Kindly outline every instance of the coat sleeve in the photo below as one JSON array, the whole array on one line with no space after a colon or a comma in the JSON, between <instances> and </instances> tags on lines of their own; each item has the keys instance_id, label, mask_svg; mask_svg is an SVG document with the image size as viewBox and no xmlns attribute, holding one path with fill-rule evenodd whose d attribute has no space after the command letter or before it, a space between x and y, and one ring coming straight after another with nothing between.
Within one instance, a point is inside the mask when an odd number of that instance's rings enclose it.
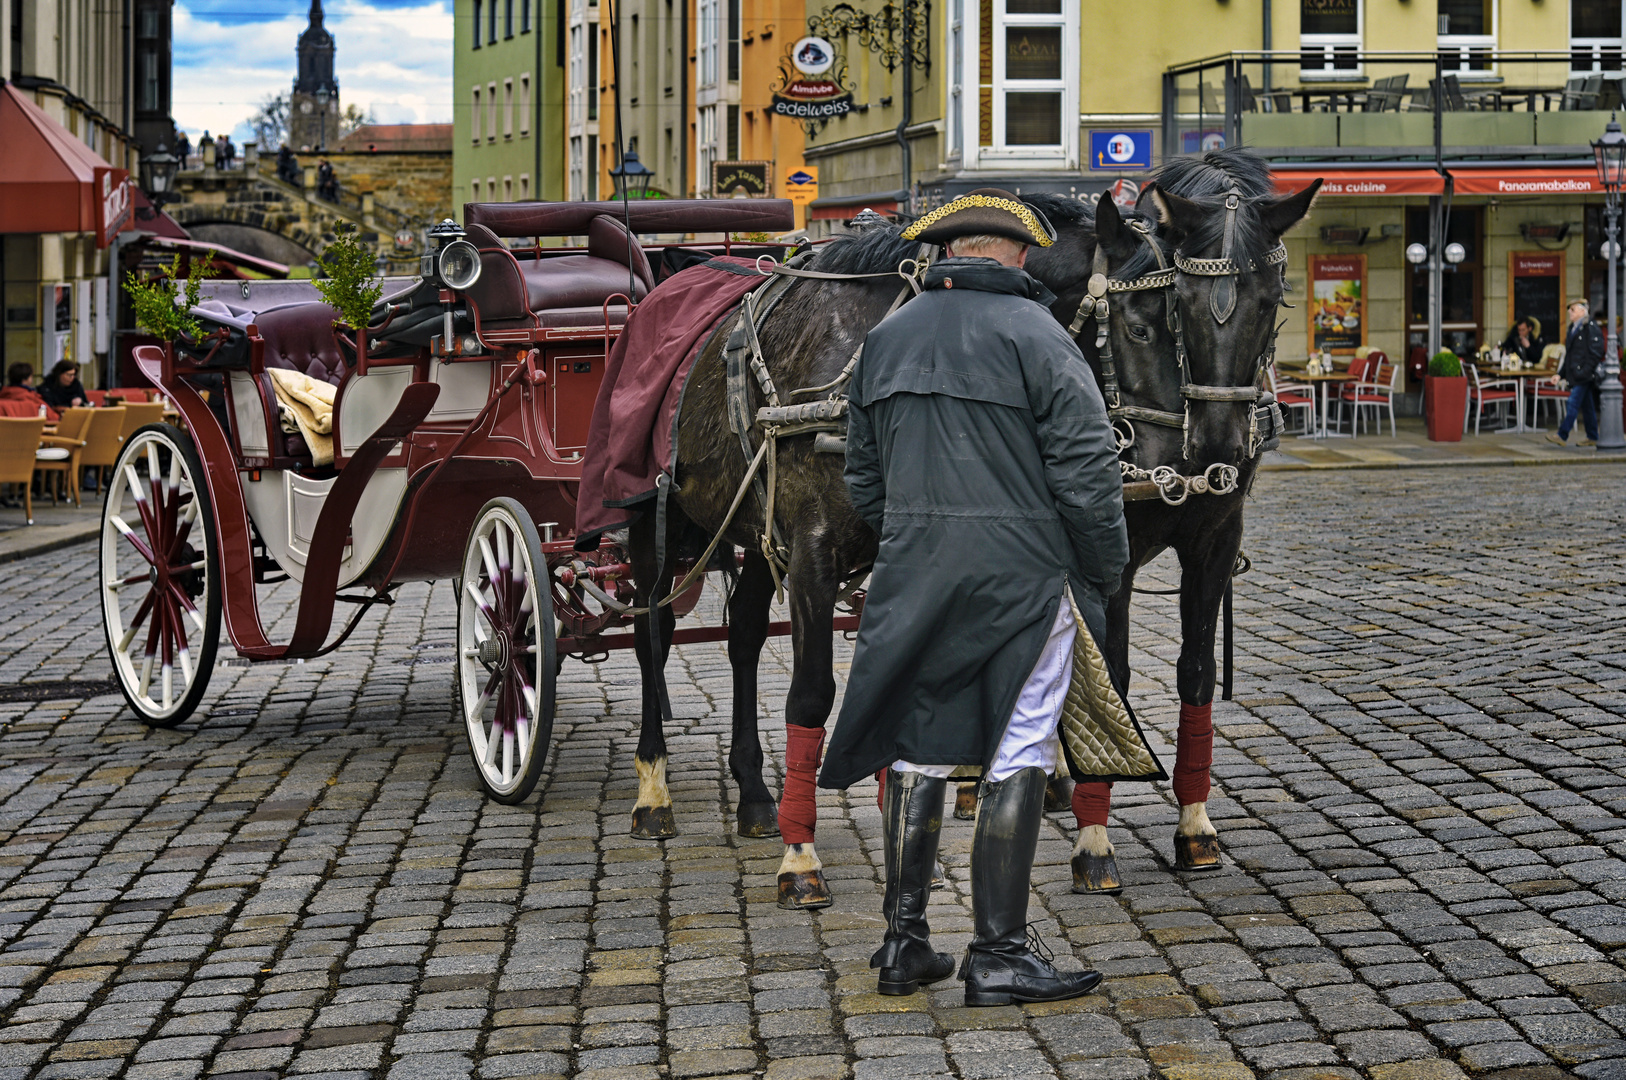
<instances>
[{"instance_id":1,"label":"coat sleeve","mask_svg":"<svg viewBox=\"0 0 1626 1080\"><path fill-rule=\"evenodd\" d=\"M1073 551L1074 570L1104 599L1116 592L1129 553L1122 499L1122 483L1115 439L1099 389L1079 349L1057 326L1053 335L1046 330L1022 351L1022 366L1045 473L1046 482L1067 531Z\"/></svg>"},{"instance_id":2,"label":"coat sleeve","mask_svg":"<svg viewBox=\"0 0 1626 1080\"><path fill-rule=\"evenodd\" d=\"M869 407L849 403L845 456L844 477L852 503L860 516L878 535L882 533L885 501L885 483Z\"/></svg>"}]
</instances>

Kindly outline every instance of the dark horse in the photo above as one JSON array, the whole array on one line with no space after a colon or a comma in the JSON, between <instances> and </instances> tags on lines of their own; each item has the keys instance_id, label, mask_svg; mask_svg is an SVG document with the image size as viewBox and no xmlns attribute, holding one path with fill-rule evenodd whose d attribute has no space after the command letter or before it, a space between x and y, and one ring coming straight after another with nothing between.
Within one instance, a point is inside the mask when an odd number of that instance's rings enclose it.
<instances>
[{"instance_id":1,"label":"dark horse","mask_svg":"<svg viewBox=\"0 0 1626 1080\"><path fill-rule=\"evenodd\" d=\"M812 437L797 437L780 443L775 518L790 555L787 578L795 665L786 704L786 788L778 810L762 778L763 755L756 717L757 664L767 633L773 579L759 546L763 506L751 495L723 538L747 553L729 604L733 696L730 771L739 787L738 828L743 836L768 836L778 828L787 845L779 876L780 904L789 907L823 906L831 901L813 844L815 820L814 782L825 726L835 698L831 621L842 585L873 562L879 541L852 509L842 477L843 458L815 451ZM697 359L678 421L678 462L664 538L648 513L631 528L631 553L640 607L662 597L652 587L660 560L668 567L721 526L747 468L739 440L728 425L722 335L716 336ZM779 392L831 383L906 286L898 276L845 281L799 281L768 316L760 332L763 352ZM644 678L643 721L636 762L641 787L633 816L633 835L653 840L676 834L665 777L663 670L675 618L662 608L660 657L649 645L647 615L637 619L639 658ZM1059 231L1055 245L1031 252L1028 271L1059 295L1054 312L1069 321L1084 297L1096 249L1093 218L1083 204L1054 199L1044 203ZM809 267L838 274L887 274L918 253L919 244L902 240L897 226L871 228L828 244ZM1157 266L1148 246L1125 241L1108 254L1112 273L1135 276ZM1122 355L1134 355L1152 345L1115 329ZM1125 232L1115 210L1110 213L1114 236ZM764 400L752 384L751 414Z\"/></svg>"}]
</instances>

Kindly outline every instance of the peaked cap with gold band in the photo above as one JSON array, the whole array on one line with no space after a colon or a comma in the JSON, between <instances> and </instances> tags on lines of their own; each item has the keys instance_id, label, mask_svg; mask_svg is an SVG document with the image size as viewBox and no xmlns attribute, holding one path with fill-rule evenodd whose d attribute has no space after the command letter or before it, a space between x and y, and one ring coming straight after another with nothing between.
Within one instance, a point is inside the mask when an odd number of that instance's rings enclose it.
<instances>
[{"instance_id":1,"label":"peaked cap with gold band","mask_svg":"<svg viewBox=\"0 0 1626 1080\"><path fill-rule=\"evenodd\" d=\"M1008 191L984 187L963 195L927 213L904 230L903 239L941 245L960 237L974 235L997 235L1023 244L1047 247L1055 242L1056 232L1043 214Z\"/></svg>"}]
</instances>

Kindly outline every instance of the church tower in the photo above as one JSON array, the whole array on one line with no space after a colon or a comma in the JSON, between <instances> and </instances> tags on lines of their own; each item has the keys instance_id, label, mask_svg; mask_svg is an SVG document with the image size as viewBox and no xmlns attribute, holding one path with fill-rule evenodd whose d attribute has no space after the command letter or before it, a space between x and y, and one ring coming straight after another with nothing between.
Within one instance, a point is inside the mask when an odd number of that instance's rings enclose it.
<instances>
[{"instance_id":1,"label":"church tower","mask_svg":"<svg viewBox=\"0 0 1626 1080\"><path fill-rule=\"evenodd\" d=\"M338 141L341 110L338 84L334 74L335 60L335 38L324 27L321 0L311 0L308 28L300 35L297 48L298 74L294 81L288 126L290 147L297 152L304 150L319 151L330 147Z\"/></svg>"}]
</instances>

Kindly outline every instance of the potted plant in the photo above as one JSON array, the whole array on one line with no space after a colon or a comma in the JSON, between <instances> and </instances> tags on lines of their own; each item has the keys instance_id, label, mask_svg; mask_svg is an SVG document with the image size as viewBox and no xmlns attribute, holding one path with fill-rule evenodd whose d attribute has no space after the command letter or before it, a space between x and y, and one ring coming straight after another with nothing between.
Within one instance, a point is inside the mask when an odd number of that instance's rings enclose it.
<instances>
[{"instance_id":1,"label":"potted plant","mask_svg":"<svg viewBox=\"0 0 1626 1080\"><path fill-rule=\"evenodd\" d=\"M1428 438L1432 441L1462 441L1467 397L1467 380L1462 371L1460 360L1453 351L1442 350L1430 359L1425 380L1425 416Z\"/></svg>"},{"instance_id":2,"label":"potted plant","mask_svg":"<svg viewBox=\"0 0 1626 1080\"><path fill-rule=\"evenodd\" d=\"M376 277L375 258L360 242L357 227L340 225L335 238L321 253L319 264L323 276L314 283L324 301L339 312L334 329L352 331L359 364L364 364L367 345L365 336L382 291L382 279Z\"/></svg>"},{"instance_id":3,"label":"potted plant","mask_svg":"<svg viewBox=\"0 0 1626 1080\"><path fill-rule=\"evenodd\" d=\"M182 275L182 257L177 253L166 272L144 280L127 270L123 284L138 326L148 332L162 344L168 363L173 363L176 340L196 341L201 334L201 326L191 311L201 300L201 285L210 268L200 262L192 264L186 275L184 293L179 285Z\"/></svg>"}]
</instances>

